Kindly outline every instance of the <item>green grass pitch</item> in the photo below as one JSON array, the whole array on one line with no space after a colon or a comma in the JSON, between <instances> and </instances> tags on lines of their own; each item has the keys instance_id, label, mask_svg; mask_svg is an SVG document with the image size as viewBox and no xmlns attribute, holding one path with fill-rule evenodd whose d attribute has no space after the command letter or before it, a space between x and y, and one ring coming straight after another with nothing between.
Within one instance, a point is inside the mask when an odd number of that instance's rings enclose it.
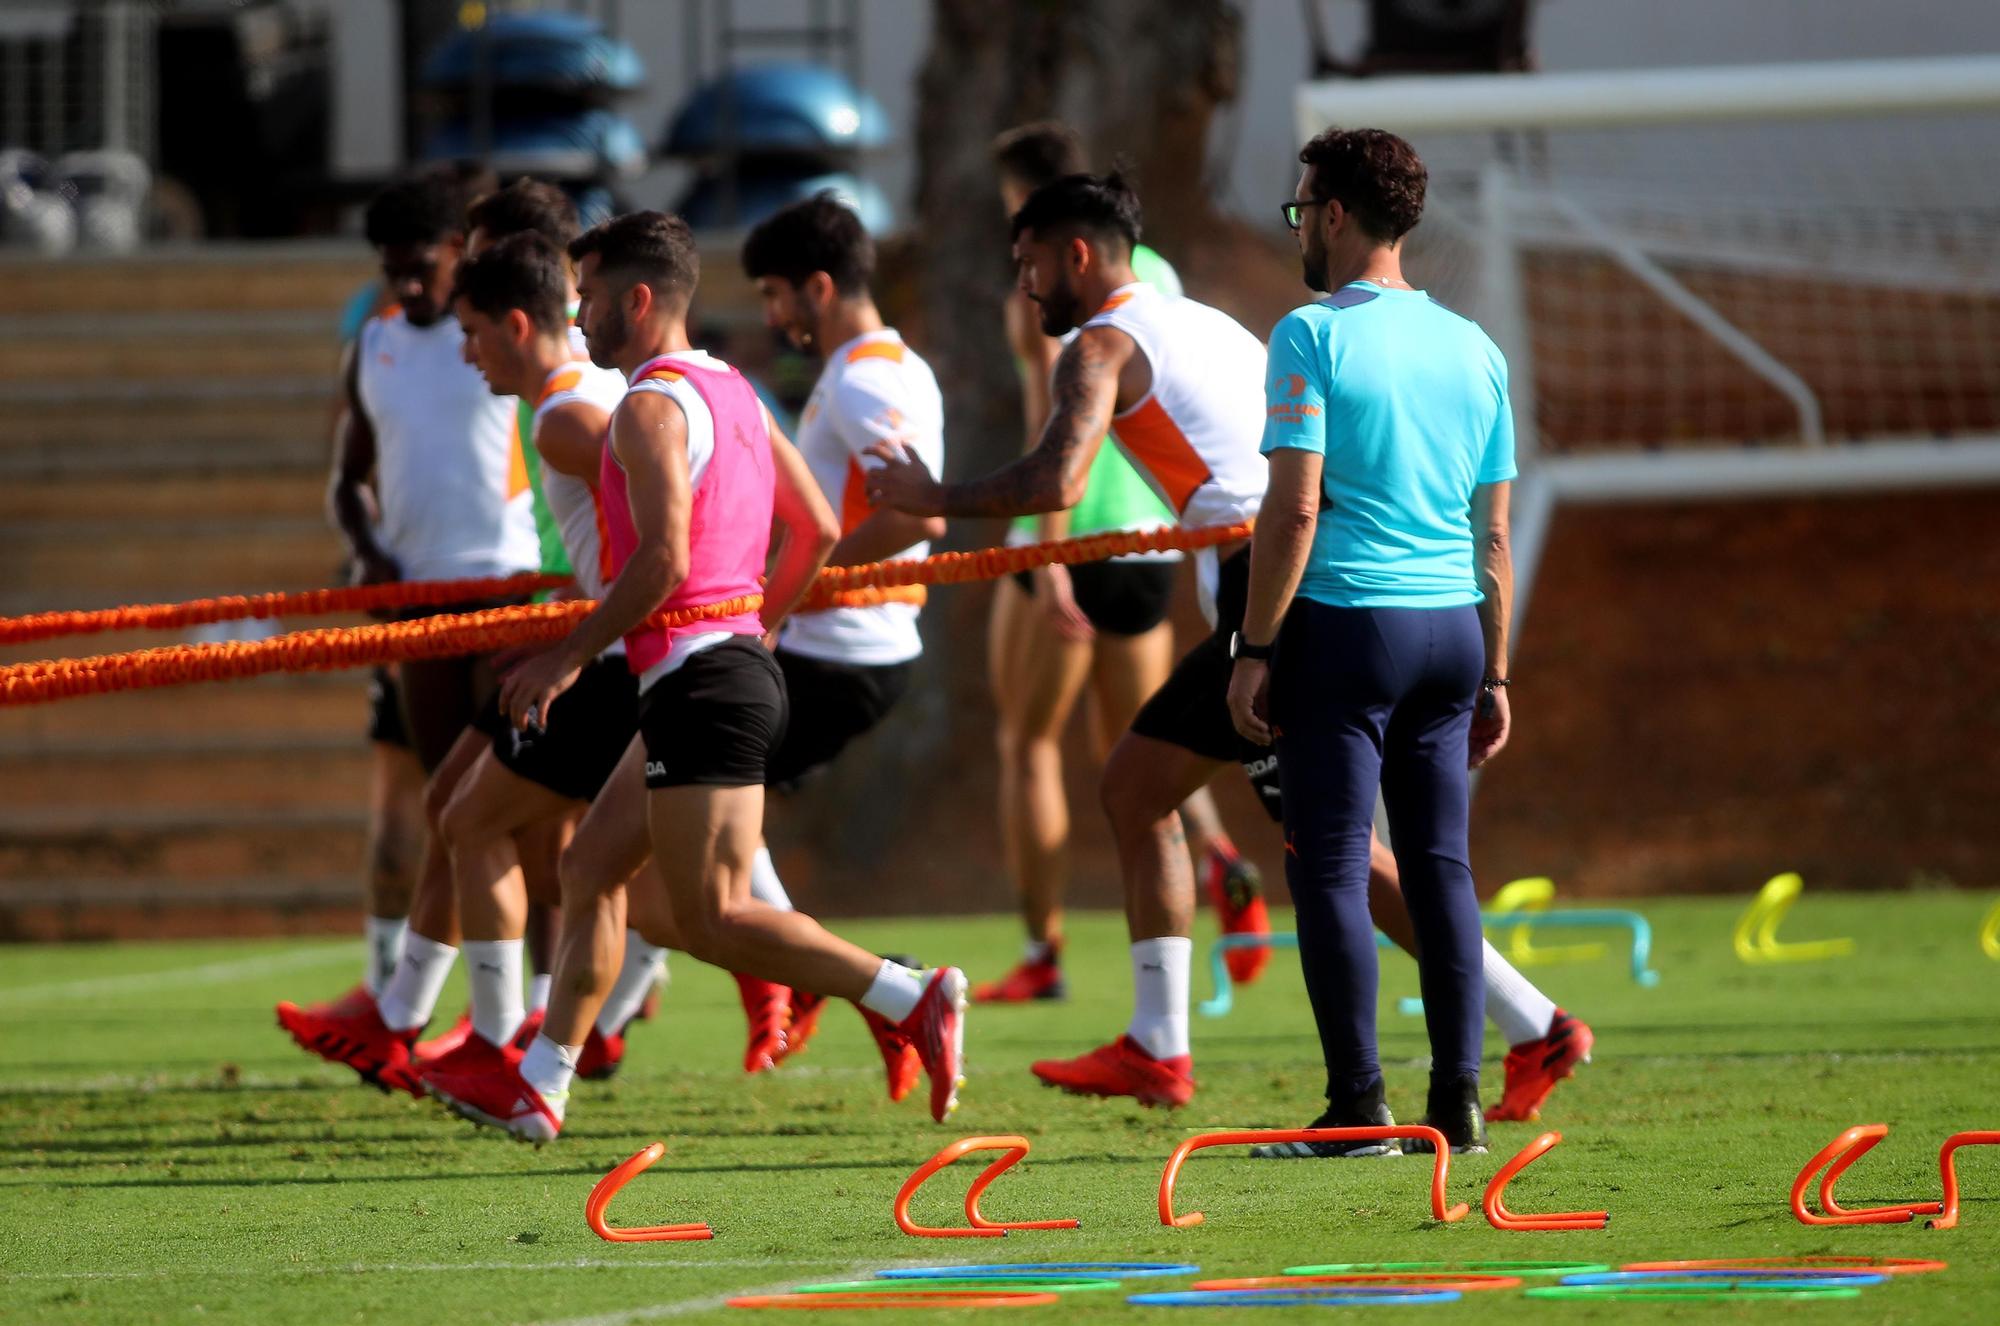
<instances>
[{"instance_id":1,"label":"green grass pitch","mask_svg":"<svg viewBox=\"0 0 2000 1326\"><path fill-rule=\"evenodd\" d=\"M1539 1129L1496 1126L1493 1154L1453 1164L1452 1197L1475 1204L1468 1221L1443 1227L1427 1219L1428 1160L1254 1162L1218 1149L1188 1162L1179 1201L1209 1216L1198 1229L1162 1229L1154 1199L1164 1157L1192 1129L1303 1125L1316 1111L1322 1076L1294 955L1283 952L1225 1019L1195 1018L1198 1098L1177 1114L1055 1095L1028 1077L1032 1057L1081 1051L1122 1027L1130 994L1122 924L1108 915L1073 920L1068 1004L972 1011L964 1107L948 1127L931 1125L917 1097L892 1107L860 1019L834 1007L806 1056L754 1080L740 1073L742 1022L728 978L677 956L662 1017L635 1029L625 1072L611 1084L580 1084L563 1139L539 1151L479 1132L426 1104L386 1097L299 1053L271 1021L275 1000L333 995L356 977L359 946L330 940L13 948L0 965L0 1322L593 1322L742 1319L722 1299L926 1262L1158 1259L1198 1263L1208 1276L1264 1275L1298 1263L1515 1258L1611 1261L1825 1252L1936 1257L1946 1273L1904 1278L1835 1303L1539 1303L1505 1291L1402 1312L1444 1322L1738 1321L1805 1309L1825 1323L2000 1321L2000 1153L1963 1151L1961 1227L1806 1228L1788 1214L1788 1183L1805 1160L1846 1125L1887 1121L1890 1137L1842 1181L1847 1204L1937 1197L1936 1147L1950 1131L2000 1127L2000 968L1974 941L1990 896L1938 892L1804 898L1785 925L1785 937L1856 936L1858 957L1795 966L1745 967L1730 954L1729 929L1744 900L1649 901L1661 986L1636 988L1618 958L1530 971L1598 1033L1596 1062L1557 1092L1543 1120L1567 1139L1508 1190L1515 1210L1610 1209L1608 1232L1514 1233L1491 1230L1476 1212L1482 1183ZM984 1205L996 1218L1080 1217L1084 1228L987 1240L913 1240L895 1230L890 1203L903 1177L950 1138L1013 1131L1033 1139L1033 1156L994 1185ZM1017 950L1011 920L855 922L853 939L994 975ZM587 1232L580 1208L596 1177L654 1138L670 1149L611 1209L624 1224L707 1219L713 1243L609 1245ZM1415 992L1414 965L1385 954L1382 1028L1392 1105L1404 1119L1419 1112L1425 1044L1420 1020L1395 1013L1395 996ZM1033 1320L1178 1320L1189 1315L1092 1293L1024 1313ZM920 1220L955 1216L970 1161L917 1199Z\"/></svg>"}]
</instances>

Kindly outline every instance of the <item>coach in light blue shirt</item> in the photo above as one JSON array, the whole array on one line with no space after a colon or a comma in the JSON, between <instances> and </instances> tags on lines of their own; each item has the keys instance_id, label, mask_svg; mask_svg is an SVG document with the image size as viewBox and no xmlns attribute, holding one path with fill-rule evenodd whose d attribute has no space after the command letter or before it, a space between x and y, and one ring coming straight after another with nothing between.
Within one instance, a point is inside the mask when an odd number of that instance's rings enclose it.
<instances>
[{"instance_id":1,"label":"coach in light blue shirt","mask_svg":"<svg viewBox=\"0 0 2000 1326\"><path fill-rule=\"evenodd\" d=\"M1409 144L1386 131L1326 130L1300 152L1305 171L1284 216L1298 236L1307 286L1330 294L1282 318L1271 336L1264 443L1271 476L1253 542L1248 603L1230 689L1231 717L1247 739L1275 742L1282 777L1287 875L1297 910L1301 958L1328 1069L1328 1107L1314 1127L1389 1123L1376 1043L1377 958L1368 905L1368 858L1378 786L1386 806L1402 887L1421 950L1420 970L1433 1062L1425 1119L1457 1150L1485 1150L1478 1080L1484 1011L1480 919L1468 857L1469 768L1496 754L1508 736L1507 618L1513 583L1507 541L1507 485L1515 473L1505 359L1482 330L1403 280L1401 241L1421 216L1427 171ZM1315 1144L1317 1155L1383 1154L1382 1142Z\"/></svg>"}]
</instances>

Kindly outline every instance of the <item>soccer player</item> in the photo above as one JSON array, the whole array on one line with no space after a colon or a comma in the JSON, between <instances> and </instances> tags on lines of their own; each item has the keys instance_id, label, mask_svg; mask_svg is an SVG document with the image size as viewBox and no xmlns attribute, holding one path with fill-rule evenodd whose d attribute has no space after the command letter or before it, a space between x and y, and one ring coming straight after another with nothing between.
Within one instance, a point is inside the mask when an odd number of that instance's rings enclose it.
<instances>
[{"instance_id":1,"label":"soccer player","mask_svg":"<svg viewBox=\"0 0 2000 1326\"><path fill-rule=\"evenodd\" d=\"M956 967L922 973L853 947L798 912L770 908L749 894L751 866L762 839L764 784L787 718L783 676L762 640L803 596L839 536L835 518L806 468L739 372L690 347L685 322L697 279L696 250L684 221L661 213L639 211L587 231L572 247L583 302L580 317L594 363L624 372L632 385L614 414L600 479L612 579L603 601L561 643L528 656L503 680L503 704L514 725L524 729L547 715L586 665L622 636L641 689L640 734L586 816L563 859L563 936L553 997L541 1032L520 1061L478 1074L435 1074L427 1082L433 1094L467 1117L537 1142L558 1135L585 1036L616 972L628 881L651 850L683 948L698 959L797 989L853 1000L899 1026L931 1079L930 1112L941 1122L957 1105L966 981ZM660 614L701 607L714 614L682 625Z\"/></svg>"},{"instance_id":2,"label":"soccer player","mask_svg":"<svg viewBox=\"0 0 2000 1326\"><path fill-rule=\"evenodd\" d=\"M1300 957L1325 1059L1327 1108L1310 1127L1380 1126L1392 1123L1376 1046L1377 961L1367 895L1377 789L1386 803L1404 897L1419 936L1419 967L1432 1055L1425 1121L1457 1152L1486 1151L1479 1092L1483 1006L1480 909L1468 860L1469 772L1501 749L1509 732L1507 647L1512 579L1506 520L1515 449L1504 357L1475 324L1445 309L1403 278L1400 244L1420 218L1428 172L1410 145L1386 131L1328 129L1302 149L1303 173L1285 215L1299 242L1306 285L1329 297L1289 313L1272 332L1264 448L1270 481L1253 542L1249 589L1228 692L1232 720L1245 739L1277 747L1283 783L1287 875L1297 911ZM1392 1141L1305 1143L1317 1155L1381 1155L1400 1150ZM1295 1156L1299 1144L1262 1153Z\"/></svg>"},{"instance_id":3,"label":"soccer player","mask_svg":"<svg viewBox=\"0 0 2000 1326\"><path fill-rule=\"evenodd\" d=\"M1076 702L1088 687L1097 749L1107 753L1139 707L1163 682L1172 666L1172 629L1167 621L1180 553L1130 555L1071 567L1052 565L1003 580L995 588L989 628L989 673L995 700L1000 778L999 819L1028 937L1022 959L1008 974L975 987L976 1003L1062 998L1062 901L1067 888L1069 820L1061 742ZM1009 531L1010 544L1170 525L1174 515L1116 447L1105 446L1092 461L1082 499L1071 509L1015 519ZM1181 806L1202 881L1227 934L1269 932L1257 869L1237 852L1205 787ZM1034 190L1057 178L1084 170L1082 146L1073 130L1056 121L1024 124L997 137L993 149L1001 199L1010 218ZM1016 289L1004 305L1007 335L1019 372L1029 447L1038 440L1050 409L1049 379L1064 342L1042 332L1033 303ZM1182 290L1174 269L1151 248L1138 243L1131 256L1134 277L1176 297ZM1235 980L1253 981L1269 958L1269 949L1235 949L1226 957Z\"/></svg>"},{"instance_id":4,"label":"soccer player","mask_svg":"<svg viewBox=\"0 0 2000 1326\"><path fill-rule=\"evenodd\" d=\"M1012 221L1021 288L1041 309L1044 330L1053 336L1081 327L1058 361L1053 385L1054 409L1038 446L1023 459L980 479L942 486L923 465L883 446L884 467L871 475L871 494L880 503L920 514L1007 516L1073 504L1107 429L1189 528L1233 524L1255 516L1262 499L1260 460L1266 364L1262 344L1227 316L1190 300L1172 298L1136 280L1129 259L1139 234L1139 201L1116 176L1067 175L1032 194ZM1032 1069L1044 1082L1086 1095L1129 1095L1149 1104L1184 1105L1195 1090L1187 1035L1193 884L1175 808L1231 759L1244 764L1275 814L1277 759L1236 732L1226 704L1231 638L1240 625L1248 576L1247 542L1203 552L1196 558L1205 609L1217 629L1183 656L1164 686L1143 706L1107 762L1100 785L1124 875L1136 1000L1126 1035L1074 1060L1040 1060ZM1543 1098L1589 1052L1590 1032L1521 978L1489 944L1483 951L1489 1001L1510 1040L1509 1087L1495 1117L1530 1117ZM1410 932L1391 857L1377 846L1372 863L1371 902L1389 934L1408 947ZM1524 1044L1514 1033L1539 1022L1538 1035Z\"/></svg>"},{"instance_id":5,"label":"soccer player","mask_svg":"<svg viewBox=\"0 0 2000 1326\"><path fill-rule=\"evenodd\" d=\"M517 837L527 830L570 822L603 787L637 730L637 686L619 641L587 665L538 728L524 731L496 722L488 745L462 777L440 819L455 881L470 991L471 1032L457 1048L421 1064L419 1075L491 1065L515 1042L529 1016L522 1000L523 944L529 898ZM621 374L579 360L571 344L566 257L532 230L495 241L461 266L454 303L471 354L495 394L533 403L533 437L544 473L543 482L583 594L600 599L605 591L596 492L604 434L626 384ZM629 936L619 991L587 1038L580 1072L589 1077L613 1068L622 1054L620 1034L660 968L661 951L651 946L634 955ZM559 890L541 901L559 903Z\"/></svg>"},{"instance_id":6,"label":"soccer player","mask_svg":"<svg viewBox=\"0 0 2000 1326\"><path fill-rule=\"evenodd\" d=\"M464 245L465 196L450 173L431 172L391 186L371 201L364 225L397 306L366 324L344 367L347 406L338 435L330 507L351 548L358 583L498 577L531 571L540 563L525 464L517 443L512 402L494 397L462 354L463 331L450 313L449 295ZM432 827L398 966L377 997L353 1007L303 1009L281 1002L277 1019L301 1046L383 1085L382 1074L404 1056L389 1045L415 1040L455 957L455 918L446 853L434 829L436 815L478 748L461 737L495 686L490 659L475 657L405 662L396 669L405 731L430 777L425 808ZM449 613L494 605L491 600L442 608ZM428 616L440 609L414 609L402 617Z\"/></svg>"},{"instance_id":7,"label":"soccer player","mask_svg":"<svg viewBox=\"0 0 2000 1326\"><path fill-rule=\"evenodd\" d=\"M824 366L803 411L796 447L840 523L840 538L827 559L832 566L922 558L945 529L944 520L877 508L866 498L864 473L880 464L869 448L897 436L931 467L943 467L943 406L931 367L881 317L869 288L875 265L875 246L857 215L826 192L771 215L750 232L742 252L744 271L756 284L768 324L799 348L820 357ZM878 724L906 690L922 646L917 622L926 591L917 586L883 592L884 602L794 613L785 620L775 647L792 715L766 771L769 786L784 791L834 759L849 743ZM816 1028L823 997L739 976L752 1024L744 1067L754 1072L801 1050ZM917 1078L914 1054L886 1020L866 1015L889 1066L892 1098L908 1092ZM776 909L792 906L765 845L753 857L752 895Z\"/></svg>"}]
</instances>

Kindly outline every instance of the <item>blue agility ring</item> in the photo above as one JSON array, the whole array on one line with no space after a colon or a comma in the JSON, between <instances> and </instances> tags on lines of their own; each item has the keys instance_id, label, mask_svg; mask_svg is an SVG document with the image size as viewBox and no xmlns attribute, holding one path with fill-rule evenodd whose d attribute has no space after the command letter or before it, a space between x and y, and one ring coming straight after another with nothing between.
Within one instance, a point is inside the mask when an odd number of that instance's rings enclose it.
<instances>
[{"instance_id":1,"label":"blue agility ring","mask_svg":"<svg viewBox=\"0 0 2000 1326\"><path fill-rule=\"evenodd\" d=\"M1357 1292L1348 1286L1340 1286L1327 1293L1313 1294L1304 1289L1290 1290L1187 1291L1130 1295L1125 1299L1129 1305L1173 1307L1280 1307L1303 1306L1373 1306L1387 1304L1430 1304L1456 1301L1463 1296L1457 1290L1426 1290L1383 1292Z\"/></svg>"},{"instance_id":2,"label":"blue agility ring","mask_svg":"<svg viewBox=\"0 0 2000 1326\"><path fill-rule=\"evenodd\" d=\"M1733 1285L1836 1286L1866 1287L1883 1283L1889 1278L1885 1274L1861 1269L1850 1271L1838 1268L1772 1268L1767 1269L1698 1269L1665 1271L1615 1271L1564 1276L1558 1283L1567 1286L1583 1286L1667 1284L1712 1285L1719 1281Z\"/></svg>"},{"instance_id":3,"label":"blue agility ring","mask_svg":"<svg viewBox=\"0 0 2000 1326\"><path fill-rule=\"evenodd\" d=\"M1040 1277L1052 1274L1076 1274L1115 1279L1160 1277L1199 1274L1201 1268L1196 1264L1144 1262L1049 1262L900 1268L876 1272L876 1278L883 1280L921 1280L973 1276L985 1278Z\"/></svg>"}]
</instances>

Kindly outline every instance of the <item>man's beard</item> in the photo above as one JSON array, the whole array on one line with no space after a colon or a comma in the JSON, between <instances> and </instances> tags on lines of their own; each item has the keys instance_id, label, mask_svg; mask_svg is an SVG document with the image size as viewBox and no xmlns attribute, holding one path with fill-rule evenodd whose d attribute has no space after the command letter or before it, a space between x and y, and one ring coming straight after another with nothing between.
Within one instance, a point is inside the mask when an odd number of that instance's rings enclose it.
<instances>
[{"instance_id":1,"label":"man's beard","mask_svg":"<svg viewBox=\"0 0 2000 1326\"><path fill-rule=\"evenodd\" d=\"M1309 289L1321 293L1326 293L1328 289L1328 279L1324 252L1316 257L1307 251L1301 253L1302 278Z\"/></svg>"},{"instance_id":2,"label":"man's beard","mask_svg":"<svg viewBox=\"0 0 2000 1326\"><path fill-rule=\"evenodd\" d=\"M630 326L621 309L615 308L612 312L596 319L594 329L586 333L586 346L593 364L601 368L615 368L617 359L630 337Z\"/></svg>"},{"instance_id":3,"label":"man's beard","mask_svg":"<svg viewBox=\"0 0 2000 1326\"><path fill-rule=\"evenodd\" d=\"M1040 316L1041 331L1047 336L1058 337L1065 335L1078 326L1081 320L1080 302L1072 289L1064 286L1037 300Z\"/></svg>"}]
</instances>

